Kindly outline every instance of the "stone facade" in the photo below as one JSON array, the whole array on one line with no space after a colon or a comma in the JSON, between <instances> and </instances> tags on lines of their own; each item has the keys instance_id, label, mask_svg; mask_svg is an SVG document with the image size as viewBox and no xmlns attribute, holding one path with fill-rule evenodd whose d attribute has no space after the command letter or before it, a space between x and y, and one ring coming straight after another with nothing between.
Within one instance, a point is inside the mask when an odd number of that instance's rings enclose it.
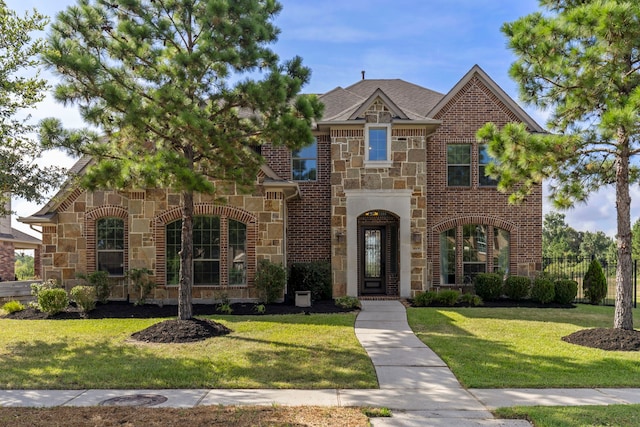
<instances>
[{"instance_id":1,"label":"stone facade","mask_svg":"<svg viewBox=\"0 0 640 427\"><path fill-rule=\"evenodd\" d=\"M167 224L181 218L180 195L166 190L149 189L140 191L123 192L113 191L73 191L59 208L57 224L43 227L44 251L42 255L45 279L59 279L68 290L83 281L76 277L76 273L90 273L96 270L96 222L102 218L120 218L124 220L125 245L124 250L124 271L134 268L148 268L154 272L157 286L150 299L163 303L176 303L178 296L177 286L167 285L165 247L165 228ZM227 275L221 274L219 286L194 286L193 291L194 302L211 302L223 296L239 300L257 298L253 282L258 261L264 258L276 263L285 263L284 216L284 197L282 191L260 188L252 195L238 194L231 186L219 186L227 189L226 203L222 204L213 196L195 195L195 215L212 215L235 220L246 224L246 284L230 286ZM133 299L127 280L123 277L112 277L112 299ZM220 262L223 273L228 262L225 250L221 250ZM221 237L220 247L224 248L229 243Z\"/></svg>"}]
</instances>

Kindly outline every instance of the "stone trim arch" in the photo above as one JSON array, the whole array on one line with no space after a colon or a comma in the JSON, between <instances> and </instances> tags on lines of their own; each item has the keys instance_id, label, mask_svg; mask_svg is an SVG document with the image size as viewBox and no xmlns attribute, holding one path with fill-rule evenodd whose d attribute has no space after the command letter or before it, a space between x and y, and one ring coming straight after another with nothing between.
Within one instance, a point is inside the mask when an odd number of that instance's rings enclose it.
<instances>
[{"instance_id":1,"label":"stone trim arch","mask_svg":"<svg viewBox=\"0 0 640 427\"><path fill-rule=\"evenodd\" d=\"M96 224L99 219L106 218L118 218L123 220L124 226L124 235L126 236L124 240L124 271L128 272L128 266L129 240L128 242L129 231L128 210L120 206L112 205L104 205L90 210L85 213L85 228L84 232L86 241L87 273L96 271L97 266L96 253Z\"/></svg>"},{"instance_id":2,"label":"stone trim arch","mask_svg":"<svg viewBox=\"0 0 640 427\"><path fill-rule=\"evenodd\" d=\"M230 206L201 203L194 205L194 216L218 216L223 220L221 226L221 246L225 248L221 253L221 264L226 272L227 258L227 220L231 219L246 224L247 228L247 284L241 286L246 286L252 283L256 273L256 246L258 235L257 216L245 210ZM166 285L166 239L165 228L168 223L181 219L182 215L182 207L175 207L159 214L153 220L153 233L156 246L156 284L161 285ZM228 286L228 275L222 274L220 280L220 287Z\"/></svg>"}]
</instances>

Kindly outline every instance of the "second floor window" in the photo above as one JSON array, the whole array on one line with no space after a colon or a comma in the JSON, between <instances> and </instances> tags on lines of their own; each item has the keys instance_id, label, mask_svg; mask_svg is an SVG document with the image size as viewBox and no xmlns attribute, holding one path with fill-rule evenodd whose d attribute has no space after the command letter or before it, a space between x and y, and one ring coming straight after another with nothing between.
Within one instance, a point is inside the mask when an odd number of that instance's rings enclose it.
<instances>
[{"instance_id":1,"label":"second floor window","mask_svg":"<svg viewBox=\"0 0 640 427\"><path fill-rule=\"evenodd\" d=\"M313 143L310 145L297 150L292 150L292 179L296 181L315 181L317 178L317 139L314 139Z\"/></svg>"},{"instance_id":2,"label":"second floor window","mask_svg":"<svg viewBox=\"0 0 640 427\"><path fill-rule=\"evenodd\" d=\"M391 126L386 124L367 124L365 127L365 162L371 167L387 167L391 166Z\"/></svg>"},{"instance_id":3,"label":"second floor window","mask_svg":"<svg viewBox=\"0 0 640 427\"><path fill-rule=\"evenodd\" d=\"M499 180L489 177L486 173L486 167L492 160L488 153L486 144L480 144L478 147L478 166L479 186L497 186Z\"/></svg>"},{"instance_id":4,"label":"second floor window","mask_svg":"<svg viewBox=\"0 0 640 427\"><path fill-rule=\"evenodd\" d=\"M119 218L102 218L97 221L96 226L96 249L97 271L106 271L111 276L124 276L124 220Z\"/></svg>"},{"instance_id":5,"label":"second floor window","mask_svg":"<svg viewBox=\"0 0 640 427\"><path fill-rule=\"evenodd\" d=\"M447 147L447 186L466 187L471 187L471 144L449 144Z\"/></svg>"}]
</instances>

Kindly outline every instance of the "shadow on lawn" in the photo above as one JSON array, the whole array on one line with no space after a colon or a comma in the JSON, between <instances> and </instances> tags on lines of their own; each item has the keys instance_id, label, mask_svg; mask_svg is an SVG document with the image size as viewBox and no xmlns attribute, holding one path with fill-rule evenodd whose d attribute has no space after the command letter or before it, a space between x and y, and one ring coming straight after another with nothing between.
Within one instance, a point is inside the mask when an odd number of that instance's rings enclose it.
<instances>
[{"instance_id":1,"label":"shadow on lawn","mask_svg":"<svg viewBox=\"0 0 640 427\"><path fill-rule=\"evenodd\" d=\"M560 336L551 338L545 332L545 319L538 316L534 319L513 316L513 311L490 314L491 310L465 309L434 309L427 315L409 315L410 324L417 336L435 351L447 364L466 388L495 388L514 387L518 388L571 387L636 387L640 380L640 352L608 352L572 345L561 341ZM534 339L529 349L520 350L509 344L509 340L490 340L479 337L459 326L455 316L447 315L451 310L469 319L534 320L540 322L540 339ZM579 323L583 327L592 327L591 320L573 320L573 324ZM504 332L505 337L510 333L507 327ZM514 312L520 313L521 309Z\"/></svg>"},{"instance_id":2,"label":"shadow on lawn","mask_svg":"<svg viewBox=\"0 0 640 427\"><path fill-rule=\"evenodd\" d=\"M356 388L372 388L377 387L375 373L370 361L359 348L344 349L331 345L325 346L320 340L307 344L295 344L248 338L235 333L193 344L165 344L161 345L111 341L106 339L84 344L75 338L63 336L52 342L37 340L7 344L0 352L4 353L0 373L0 389L74 389L97 388L146 389L179 388ZM309 323L314 323L313 316L299 316Z\"/></svg>"}]
</instances>

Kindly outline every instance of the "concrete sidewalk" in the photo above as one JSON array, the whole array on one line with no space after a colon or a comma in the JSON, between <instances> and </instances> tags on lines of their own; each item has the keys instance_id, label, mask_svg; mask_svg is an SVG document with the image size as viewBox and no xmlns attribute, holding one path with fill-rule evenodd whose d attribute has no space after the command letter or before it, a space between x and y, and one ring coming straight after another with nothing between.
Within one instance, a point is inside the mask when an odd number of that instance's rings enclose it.
<instances>
[{"instance_id":1,"label":"concrete sidewalk","mask_svg":"<svg viewBox=\"0 0 640 427\"><path fill-rule=\"evenodd\" d=\"M0 407L41 407L64 406L129 405L187 408L202 405L303 405L335 406L384 407L392 409L393 417L371 419L374 427L413 426L499 426L510 427L531 426L524 420L495 420L489 410L500 407L542 405L556 406L606 405L640 403L640 389L464 389L443 361L414 335L408 325L404 306L399 301L363 301L363 308L356 320L355 333L372 360L378 377L379 389L277 390L252 389L144 390L0 390Z\"/></svg>"}]
</instances>

